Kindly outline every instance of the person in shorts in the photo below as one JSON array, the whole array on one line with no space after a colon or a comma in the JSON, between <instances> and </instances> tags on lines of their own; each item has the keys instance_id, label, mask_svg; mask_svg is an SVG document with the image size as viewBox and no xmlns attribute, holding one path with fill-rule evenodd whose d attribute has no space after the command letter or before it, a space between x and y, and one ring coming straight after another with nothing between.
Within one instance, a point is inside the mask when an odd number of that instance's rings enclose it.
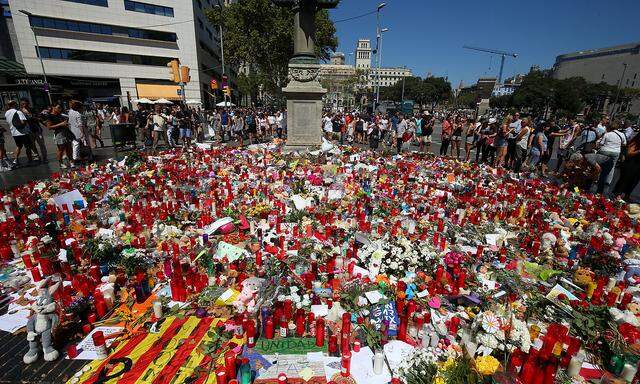
<instances>
[{"instance_id":1,"label":"person in shorts","mask_svg":"<svg viewBox=\"0 0 640 384\"><path fill-rule=\"evenodd\" d=\"M69 129L69 121L62 116L62 105L59 104L52 107L50 112L47 116L46 127L54 132L54 142L57 147L57 158L60 164L60 169L65 169L69 166L73 156L72 142L74 139L73 133ZM67 159L66 165L64 159L65 154Z\"/></svg>"},{"instance_id":2,"label":"person in shorts","mask_svg":"<svg viewBox=\"0 0 640 384\"><path fill-rule=\"evenodd\" d=\"M419 142L419 148L420 152L424 151L429 152L432 141L433 128L434 124L433 116L425 113L421 121L420 135Z\"/></svg>"},{"instance_id":3,"label":"person in shorts","mask_svg":"<svg viewBox=\"0 0 640 384\"><path fill-rule=\"evenodd\" d=\"M454 156L455 151L456 160L460 155L460 144L464 126L465 120L461 116L457 116L454 120L453 127L453 132L451 138L450 156Z\"/></svg>"},{"instance_id":4,"label":"person in shorts","mask_svg":"<svg viewBox=\"0 0 640 384\"><path fill-rule=\"evenodd\" d=\"M176 118L178 123L179 131L179 137L182 141L183 147L187 147L191 146L192 130L192 117L190 112L183 107L176 112Z\"/></svg>"}]
</instances>

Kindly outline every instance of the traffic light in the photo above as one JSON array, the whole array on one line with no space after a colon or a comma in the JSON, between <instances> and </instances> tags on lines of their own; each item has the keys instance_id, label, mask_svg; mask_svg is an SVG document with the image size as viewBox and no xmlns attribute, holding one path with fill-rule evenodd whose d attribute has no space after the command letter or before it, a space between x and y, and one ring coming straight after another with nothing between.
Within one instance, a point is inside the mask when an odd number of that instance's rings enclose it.
<instances>
[{"instance_id":1,"label":"traffic light","mask_svg":"<svg viewBox=\"0 0 640 384\"><path fill-rule=\"evenodd\" d=\"M186 84L190 82L190 75L189 77L190 72L190 68L186 66L182 66L181 69L181 76L182 82Z\"/></svg>"},{"instance_id":2,"label":"traffic light","mask_svg":"<svg viewBox=\"0 0 640 384\"><path fill-rule=\"evenodd\" d=\"M169 80L175 83L179 83L180 81L180 76L179 61L178 59L174 59L167 64L171 71L169 78Z\"/></svg>"}]
</instances>

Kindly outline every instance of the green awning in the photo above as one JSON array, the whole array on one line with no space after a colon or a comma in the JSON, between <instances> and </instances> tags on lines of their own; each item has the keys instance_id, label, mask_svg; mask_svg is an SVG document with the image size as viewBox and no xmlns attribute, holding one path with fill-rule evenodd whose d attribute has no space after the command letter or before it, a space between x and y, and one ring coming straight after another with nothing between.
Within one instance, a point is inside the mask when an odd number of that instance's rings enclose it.
<instances>
[{"instance_id":1,"label":"green awning","mask_svg":"<svg viewBox=\"0 0 640 384\"><path fill-rule=\"evenodd\" d=\"M27 75L25 69L23 65L15 61L5 58L0 57L0 76L10 76L14 77L25 76Z\"/></svg>"}]
</instances>

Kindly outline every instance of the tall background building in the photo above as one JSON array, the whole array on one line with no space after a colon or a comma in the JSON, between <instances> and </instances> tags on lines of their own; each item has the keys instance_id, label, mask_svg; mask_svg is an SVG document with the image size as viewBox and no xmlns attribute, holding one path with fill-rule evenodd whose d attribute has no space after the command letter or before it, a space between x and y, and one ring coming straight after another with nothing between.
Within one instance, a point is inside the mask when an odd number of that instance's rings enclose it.
<instances>
[{"instance_id":1,"label":"tall background building","mask_svg":"<svg viewBox=\"0 0 640 384\"><path fill-rule=\"evenodd\" d=\"M217 28L209 23L203 11L217 4L218 0L175 1L171 0L0 0L4 11L3 22L0 28L8 31L12 48L2 46L3 59L21 65L24 69L24 76L3 76L0 65L0 81L4 80L4 87L13 86L14 91L28 92L30 97L38 104L43 102L41 56L54 99L75 98L127 105L130 99L141 98L179 100L178 86L170 81L167 63L173 59L179 59L181 65L191 67L191 80L185 87L186 99L200 101L207 107L213 103L210 81L221 78L220 36ZM231 85L234 89L235 73L228 68ZM34 34L37 35L40 50L37 52ZM12 58L6 53L13 50Z\"/></svg>"},{"instance_id":2,"label":"tall background building","mask_svg":"<svg viewBox=\"0 0 640 384\"><path fill-rule=\"evenodd\" d=\"M640 88L640 42L604 48L594 49L564 54L557 56L552 72L553 78L564 79L580 76L590 83L605 83L616 86L620 84L621 88ZM630 112L634 114L640 113L640 101L635 100L628 107ZM614 100L610 100L607 104L611 105Z\"/></svg>"}]
</instances>

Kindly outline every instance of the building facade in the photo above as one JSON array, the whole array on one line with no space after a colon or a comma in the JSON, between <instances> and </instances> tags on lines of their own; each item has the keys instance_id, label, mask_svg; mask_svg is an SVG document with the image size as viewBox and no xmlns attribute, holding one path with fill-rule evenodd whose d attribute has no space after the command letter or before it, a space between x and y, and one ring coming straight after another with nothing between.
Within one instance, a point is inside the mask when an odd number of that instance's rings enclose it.
<instances>
[{"instance_id":1,"label":"building facade","mask_svg":"<svg viewBox=\"0 0 640 384\"><path fill-rule=\"evenodd\" d=\"M126 106L131 99L142 98L179 100L178 85L169 81L168 62L178 58L181 65L191 67L191 80L185 87L185 99L199 101L208 106L213 102L209 83L214 78L220 80L221 72L220 37L216 28L208 22L204 10L216 5L218 0L46 0L9 0L10 21L5 24L15 31L16 41L14 45L15 60L23 65L28 78L38 78L43 74L39 58L42 58L54 100L63 97L117 103ZM35 35L40 46L37 51ZM234 76L230 76L233 87Z\"/></svg>"},{"instance_id":2,"label":"building facade","mask_svg":"<svg viewBox=\"0 0 640 384\"><path fill-rule=\"evenodd\" d=\"M359 39L357 43L355 55L355 67L360 70L369 70L371 67L371 54L372 56L371 41L368 39Z\"/></svg>"},{"instance_id":3,"label":"building facade","mask_svg":"<svg viewBox=\"0 0 640 384\"><path fill-rule=\"evenodd\" d=\"M354 66L345 64L345 58L344 54L340 52L336 52L332 56L329 64L320 64L319 79L322 85L327 89L327 93L323 97L324 108L334 111L339 111L348 110L354 107L355 103L355 88L356 84L355 79L357 72Z\"/></svg>"},{"instance_id":4,"label":"building facade","mask_svg":"<svg viewBox=\"0 0 640 384\"><path fill-rule=\"evenodd\" d=\"M565 54L557 56L552 72L552 76L557 79L564 79L581 76L589 83L605 83L616 86L620 84L621 88L640 88L640 42L628 44ZM640 102L636 101L630 105L629 112L636 114L640 113Z\"/></svg>"},{"instance_id":5,"label":"building facade","mask_svg":"<svg viewBox=\"0 0 640 384\"><path fill-rule=\"evenodd\" d=\"M411 70L403 67L386 67L380 68L378 77L378 69L374 66L372 66L372 54L371 43L369 39L359 39L357 43L356 50L355 68L358 70L366 71L368 78L368 87L373 88L379 84L382 87L392 86L400 81L404 78L413 76Z\"/></svg>"}]
</instances>

